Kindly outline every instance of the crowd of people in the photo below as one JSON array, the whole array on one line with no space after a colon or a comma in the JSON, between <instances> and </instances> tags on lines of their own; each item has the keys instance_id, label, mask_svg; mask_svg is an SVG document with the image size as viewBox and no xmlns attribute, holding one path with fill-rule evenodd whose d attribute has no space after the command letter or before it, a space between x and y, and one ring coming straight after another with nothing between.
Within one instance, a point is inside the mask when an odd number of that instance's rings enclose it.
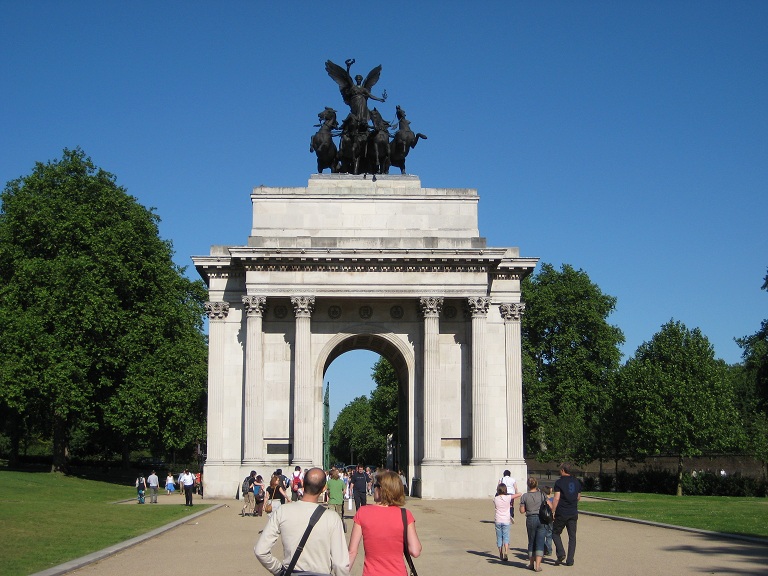
<instances>
[{"instance_id":1,"label":"crowd of people","mask_svg":"<svg viewBox=\"0 0 768 576\"><path fill-rule=\"evenodd\" d=\"M361 543L365 551L363 570L365 576L401 575L405 573L405 562L421 554L421 545L416 529L413 514L404 508L407 485L405 474L387 470L375 470L359 465L348 470L333 468L326 470L315 468L303 470L297 465L288 477L278 468L266 483L254 470L244 479L240 488L244 501L240 514L244 516L259 516L266 512L268 521L254 549L257 559L272 574L282 574L286 572L333 574L337 576L347 576L354 565ZM346 538L345 510L353 520L348 544ZM279 537L282 542L284 553L275 555L272 550ZM258 495L264 493L260 504ZM311 531L313 539L306 539Z\"/></svg>"},{"instance_id":2,"label":"crowd of people","mask_svg":"<svg viewBox=\"0 0 768 576\"><path fill-rule=\"evenodd\" d=\"M262 517L266 512L268 522L254 550L259 562L273 574L284 574L289 566L297 572L312 572L342 576L348 575L356 560L360 545L366 550L362 576L400 576L406 572L405 562L420 555L421 547L413 514L404 507L408 487L405 474L384 469L376 470L361 464L347 469L294 468L289 477L278 468L267 479L253 470L244 479L238 491L243 500L240 516ZM537 572L542 571L542 558L556 554L555 565L574 566L579 501L581 496L581 482L571 474L571 464L564 463L559 466L560 475L553 487L540 486L536 478L528 478L525 492L520 491L509 470L505 470L497 483L496 494L493 499L496 539L500 561L509 562L510 527L515 521L515 509L525 518L528 568ZM202 496L202 476L185 469L176 480L170 472L165 481L166 494L173 494L177 487L185 493L186 505L192 506L192 495L195 490ZM160 482L153 470L147 478L141 476L136 480L139 502L143 504L145 491L149 491L150 503L156 503ZM280 537L284 555L276 557L271 550ZM347 545L345 520L353 517L352 530ZM562 540L563 530L569 535L567 551ZM307 541L308 534L316 527L319 535Z\"/></svg>"},{"instance_id":3,"label":"crowd of people","mask_svg":"<svg viewBox=\"0 0 768 576\"><path fill-rule=\"evenodd\" d=\"M192 474L188 468L180 473L175 481L173 474L169 472L165 480L165 485L166 495L173 495L177 489L185 496L185 506L193 506L193 494L197 493L202 499L203 495L203 489L202 472ZM146 478L141 475L136 479L135 484L137 491L137 499L139 504L145 503L145 499L146 491L149 491L150 499L150 503L158 503L157 497L160 487L160 481L154 469Z\"/></svg>"}]
</instances>

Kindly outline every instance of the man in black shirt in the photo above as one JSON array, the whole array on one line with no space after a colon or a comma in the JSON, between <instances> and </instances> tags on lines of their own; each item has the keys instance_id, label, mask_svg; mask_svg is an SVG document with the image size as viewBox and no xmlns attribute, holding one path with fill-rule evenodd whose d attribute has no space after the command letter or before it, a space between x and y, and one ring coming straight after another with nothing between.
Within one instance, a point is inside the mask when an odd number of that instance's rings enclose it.
<instances>
[{"instance_id":1,"label":"man in black shirt","mask_svg":"<svg viewBox=\"0 0 768 576\"><path fill-rule=\"evenodd\" d=\"M364 471L363 465L358 464L356 472L352 474L350 483L355 503L356 510L362 506L366 505L367 493L367 487L371 480L370 476Z\"/></svg>"},{"instance_id":2,"label":"man in black shirt","mask_svg":"<svg viewBox=\"0 0 768 576\"><path fill-rule=\"evenodd\" d=\"M564 561L567 566L573 566L576 546L576 534L578 514L578 503L580 499L581 483L578 479L570 475L570 464L564 463L560 465L561 477L554 483L554 498L552 510L554 516L553 529L553 540L555 544L557 559L555 564L560 565ZM561 534L564 528L567 530L569 540L567 557L562 543Z\"/></svg>"}]
</instances>

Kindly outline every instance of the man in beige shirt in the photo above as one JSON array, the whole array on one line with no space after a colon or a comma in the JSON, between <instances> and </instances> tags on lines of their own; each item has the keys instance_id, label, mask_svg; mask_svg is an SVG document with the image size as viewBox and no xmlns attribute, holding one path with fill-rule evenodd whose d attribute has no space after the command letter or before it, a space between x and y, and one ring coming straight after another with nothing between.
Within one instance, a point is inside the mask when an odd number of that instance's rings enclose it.
<instances>
[{"instance_id":1,"label":"man in beige shirt","mask_svg":"<svg viewBox=\"0 0 768 576\"><path fill-rule=\"evenodd\" d=\"M318 505L318 498L325 488L326 480L325 472L318 468L312 468L304 474L304 495L303 499L278 508L270 517L254 550L257 559L271 573L277 575L288 565L309 523L310 518ZM295 572L305 571L338 576L349 576L349 556L342 522L338 514L326 510L314 527L294 568ZM271 551L279 535L283 544L283 561L278 560Z\"/></svg>"}]
</instances>

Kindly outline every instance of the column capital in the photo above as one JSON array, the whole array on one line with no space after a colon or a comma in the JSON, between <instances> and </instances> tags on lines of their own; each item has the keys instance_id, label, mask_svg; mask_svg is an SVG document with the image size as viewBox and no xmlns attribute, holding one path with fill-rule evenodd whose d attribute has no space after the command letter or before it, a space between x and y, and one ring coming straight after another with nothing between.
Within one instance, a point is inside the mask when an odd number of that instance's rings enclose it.
<instances>
[{"instance_id":1,"label":"column capital","mask_svg":"<svg viewBox=\"0 0 768 576\"><path fill-rule=\"evenodd\" d=\"M444 300L442 297L429 296L425 297L420 297L419 303L422 314L425 317L439 317L440 312L441 312Z\"/></svg>"},{"instance_id":2,"label":"column capital","mask_svg":"<svg viewBox=\"0 0 768 576\"><path fill-rule=\"evenodd\" d=\"M525 303L505 303L500 305L500 311L502 318L506 321L520 321L524 312L525 308Z\"/></svg>"},{"instance_id":3,"label":"column capital","mask_svg":"<svg viewBox=\"0 0 768 576\"><path fill-rule=\"evenodd\" d=\"M267 308L265 296L243 295L242 300L248 317L255 316L262 317Z\"/></svg>"},{"instance_id":4,"label":"column capital","mask_svg":"<svg viewBox=\"0 0 768 576\"><path fill-rule=\"evenodd\" d=\"M296 317L311 317L315 306L315 296L291 296L291 302L294 308L294 313Z\"/></svg>"},{"instance_id":5,"label":"column capital","mask_svg":"<svg viewBox=\"0 0 768 576\"><path fill-rule=\"evenodd\" d=\"M489 309L490 303L490 297L467 297L467 305L472 317L483 317L487 315Z\"/></svg>"},{"instance_id":6,"label":"column capital","mask_svg":"<svg viewBox=\"0 0 768 576\"><path fill-rule=\"evenodd\" d=\"M224 320L228 315L230 305L229 302L217 301L208 301L204 303L204 309L210 320Z\"/></svg>"}]
</instances>

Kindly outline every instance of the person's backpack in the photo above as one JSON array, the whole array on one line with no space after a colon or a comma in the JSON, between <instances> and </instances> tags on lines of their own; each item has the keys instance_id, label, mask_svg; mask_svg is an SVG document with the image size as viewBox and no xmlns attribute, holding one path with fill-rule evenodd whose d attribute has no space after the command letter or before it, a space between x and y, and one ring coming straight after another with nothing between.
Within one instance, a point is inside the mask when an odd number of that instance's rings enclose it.
<instances>
[{"instance_id":1,"label":"person's backpack","mask_svg":"<svg viewBox=\"0 0 768 576\"><path fill-rule=\"evenodd\" d=\"M247 476L244 480L242 484L242 494L244 495L248 493L250 488L250 482L249 484L250 476Z\"/></svg>"},{"instance_id":2,"label":"person's backpack","mask_svg":"<svg viewBox=\"0 0 768 576\"><path fill-rule=\"evenodd\" d=\"M138 490L142 491L146 490L146 482L144 478L145 477L139 477L137 486Z\"/></svg>"},{"instance_id":3,"label":"person's backpack","mask_svg":"<svg viewBox=\"0 0 768 576\"><path fill-rule=\"evenodd\" d=\"M296 492L300 489L302 485L301 478L298 476L294 475L292 478L291 485L291 490L295 492Z\"/></svg>"},{"instance_id":4,"label":"person's backpack","mask_svg":"<svg viewBox=\"0 0 768 576\"><path fill-rule=\"evenodd\" d=\"M549 524L553 522L553 515L552 510L549 505L546 496L542 494L544 497L538 513L539 517L540 523L545 524Z\"/></svg>"}]
</instances>

